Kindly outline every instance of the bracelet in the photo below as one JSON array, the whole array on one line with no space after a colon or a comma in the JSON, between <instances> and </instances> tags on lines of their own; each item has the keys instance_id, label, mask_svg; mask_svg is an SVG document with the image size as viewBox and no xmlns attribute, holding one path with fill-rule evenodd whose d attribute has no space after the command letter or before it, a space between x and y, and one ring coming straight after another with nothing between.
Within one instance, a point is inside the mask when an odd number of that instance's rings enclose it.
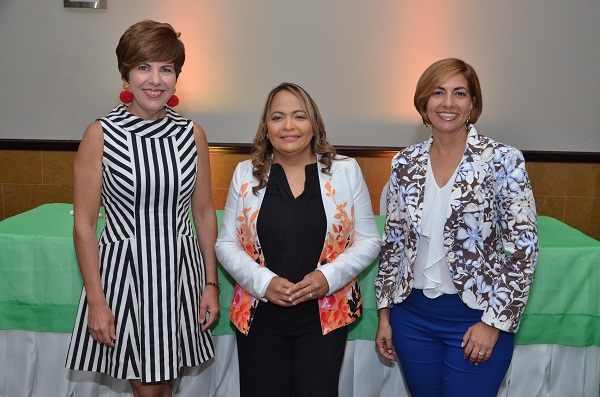
<instances>
[{"instance_id":1,"label":"bracelet","mask_svg":"<svg viewBox=\"0 0 600 397\"><path fill-rule=\"evenodd\" d=\"M221 284L218 282L212 282L208 281L204 284L206 284L206 286L213 286L217 288L219 291L220 289Z\"/></svg>"}]
</instances>

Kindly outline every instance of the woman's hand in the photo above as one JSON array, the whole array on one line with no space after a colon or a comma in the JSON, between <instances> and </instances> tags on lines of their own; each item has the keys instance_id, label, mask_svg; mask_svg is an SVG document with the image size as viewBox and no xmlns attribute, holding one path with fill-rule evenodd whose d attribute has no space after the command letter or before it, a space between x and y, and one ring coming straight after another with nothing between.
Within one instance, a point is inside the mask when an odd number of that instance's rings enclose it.
<instances>
[{"instance_id":1,"label":"woman's hand","mask_svg":"<svg viewBox=\"0 0 600 397\"><path fill-rule=\"evenodd\" d=\"M213 325L219 317L220 309L219 297L218 292L218 288L212 285L206 285L205 289L200 300L199 321L202 326L202 331L205 331Z\"/></svg>"},{"instance_id":2,"label":"woman's hand","mask_svg":"<svg viewBox=\"0 0 600 397\"><path fill-rule=\"evenodd\" d=\"M479 322L469 328L463 337L463 342L461 347L464 347L464 359L468 358L471 363L478 364L487 361L491 356L494 347L499 337L499 330L482 322Z\"/></svg>"},{"instance_id":3,"label":"woman's hand","mask_svg":"<svg viewBox=\"0 0 600 397\"><path fill-rule=\"evenodd\" d=\"M303 302L314 299L318 299L326 295L329 290L329 285L323 273L319 270L315 270L305 276L301 281L296 284L292 285L288 292L289 296L288 300L293 306Z\"/></svg>"},{"instance_id":4,"label":"woman's hand","mask_svg":"<svg viewBox=\"0 0 600 397\"><path fill-rule=\"evenodd\" d=\"M279 276L274 276L271 280L267 289L265 293L265 298L269 301L275 304L282 306L287 307L291 306L289 290L294 284L288 280L284 278Z\"/></svg>"},{"instance_id":5,"label":"woman's hand","mask_svg":"<svg viewBox=\"0 0 600 397\"><path fill-rule=\"evenodd\" d=\"M389 319L390 309L384 308L379 309L379 319L377 332L375 337L375 341L379 354L384 357L391 360L395 359L396 355L395 349L393 345L392 338L392 331Z\"/></svg>"},{"instance_id":6,"label":"woman's hand","mask_svg":"<svg viewBox=\"0 0 600 397\"><path fill-rule=\"evenodd\" d=\"M89 305L88 318L88 329L92 338L98 342L114 349L114 342L116 339L114 316L108 305L105 303L98 305Z\"/></svg>"}]
</instances>

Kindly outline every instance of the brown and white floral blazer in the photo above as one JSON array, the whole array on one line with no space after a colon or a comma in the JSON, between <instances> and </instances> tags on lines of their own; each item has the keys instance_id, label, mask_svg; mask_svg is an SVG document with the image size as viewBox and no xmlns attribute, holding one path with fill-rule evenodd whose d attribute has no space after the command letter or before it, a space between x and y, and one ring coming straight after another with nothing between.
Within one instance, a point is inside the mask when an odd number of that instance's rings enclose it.
<instances>
[{"instance_id":1,"label":"brown and white floral blazer","mask_svg":"<svg viewBox=\"0 0 600 397\"><path fill-rule=\"evenodd\" d=\"M468 135L466 148L455 178L443 233L446 258L459 297L471 308L483 310L482 321L503 331L516 332L528 297L538 256L538 242L535 204L522 153L516 149L478 134L472 125ZM432 139L402 150L394 157L387 199L387 215L380 258L379 269L375 284L378 308L387 308L406 299L413 287L413 271L421 229L426 171Z\"/></svg>"}]
</instances>

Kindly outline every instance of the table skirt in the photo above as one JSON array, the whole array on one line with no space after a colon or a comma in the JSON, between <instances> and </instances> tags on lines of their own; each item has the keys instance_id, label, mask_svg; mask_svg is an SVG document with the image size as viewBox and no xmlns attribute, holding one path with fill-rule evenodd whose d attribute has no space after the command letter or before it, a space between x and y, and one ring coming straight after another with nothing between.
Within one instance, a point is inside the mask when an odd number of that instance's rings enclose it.
<instances>
[{"instance_id":1,"label":"table skirt","mask_svg":"<svg viewBox=\"0 0 600 397\"><path fill-rule=\"evenodd\" d=\"M64 363L70 335L65 333L38 332L15 330L0 330L0 397L133 397L128 382L95 373L65 370ZM571 397L580 396L599 397L600 348L596 346L586 347L571 347L560 345L517 345L511 366L498 395L504 397ZM339 383L340 397L402 397L408 394L397 362L382 359L376 352L373 341L356 340L348 341ZM200 367L186 369L175 385L174 397L239 397L236 343L234 335L214 336L216 357Z\"/></svg>"}]
</instances>

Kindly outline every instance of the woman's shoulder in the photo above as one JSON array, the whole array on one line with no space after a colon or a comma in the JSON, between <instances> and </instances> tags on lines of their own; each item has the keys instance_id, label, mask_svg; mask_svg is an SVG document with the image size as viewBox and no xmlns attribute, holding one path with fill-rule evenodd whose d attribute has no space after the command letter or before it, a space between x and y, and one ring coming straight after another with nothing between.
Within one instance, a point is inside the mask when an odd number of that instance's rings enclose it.
<instances>
[{"instance_id":1,"label":"woman's shoulder","mask_svg":"<svg viewBox=\"0 0 600 397\"><path fill-rule=\"evenodd\" d=\"M249 174L251 175L254 169L251 158L246 160L242 161L237 164L234 173L238 176L240 176Z\"/></svg>"},{"instance_id":2,"label":"woman's shoulder","mask_svg":"<svg viewBox=\"0 0 600 397\"><path fill-rule=\"evenodd\" d=\"M166 117L172 121L173 123L184 126L192 125L196 126L196 124L199 128L199 125L191 119L188 118L183 116L176 111L170 107L166 106L165 109L166 113Z\"/></svg>"},{"instance_id":3,"label":"woman's shoulder","mask_svg":"<svg viewBox=\"0 0 600 397\"><path fill-rule=\"evenodd\" d=\"M82 157L90 159L95 158L101 159L104 148L104 136L103 129L99 121L97 119L87 127L80 142L77 153L77 157Z\"/></svg>"},{"instance_id":4,"label":"woman's shoulder","mask_svg":"<svg viewBox=\"0 0 600 397\"><path fill-rule=\"evenodd\" d=\"M478 149L482 155L486 160L491 160L496 162L512 158L523 158L522 152L518 149L510 145L498 141L488 136L477 133L476 135L476 139L473 146L478 147Z\"/></svg>"},{"instance_id":5,"label":"woman's shoulder","mask_svg":"<svg viewBox=\"0 0 600 397\"><path fill-rule=\"evenodd\" d=\"M347 156L337 154L332 161L331 173L333 173L337 170L355 170L360 168L357 161L354 158Z\"/></svg>"},{"instance_id":6,"label":"woman's shoulder","mask_svg":"<svg viewBox=\"0 0 600 397\"><path fill-rule=\"evenodd\" d=\"M409 146L403 149L396 153L392 159L392 166L395 167L408 164L421 154L426 146L430 143L430 139L422 142Z\"/></svg>"},{"instance_id":7,"label":"woman's shoulder","mask_svg":"<svg viewBox=\"0 0 600 397\"><path fill-rule=\"evenodd\" d=\"M237 166L239 168L246 168L252 170L253 168L252 159L248 159L238 163Z\"/></svg>"},{"instance_id":8,"label":"woman's shoulder","mask_svg":"<svg viewBox=\"0 0 600 397\"><path fill-rule=\"evenodd\" d=\"M127 111L127 106L123 104L118 104L110 111L104 116L100 118L97 119L97 121L101 121L107 122L105 121L122 120L120 119L126 118L129 113Z\"/></svg>"},{"instance_id":9,"label":"woman's shoulder","mask_svg":"<svg viewBox=\"0 0 600 397\"><path fill-rule=\"evenodd\" d=\"M96 120L90 124L86 129L84 133L84 135L82 139L93 140L103 140L103 129L100 120Z\"/></svg>"},{"instance_id":10,"label":"woman's shoulder","mask_svg":"<svg viewBox=\"0 0 600 397\"><path fill-rule=\"evenodd\" d=\"M251 160L246 160L238 163L236 166L231 179L231 185L237 189L238 189L243 185L248 183L253 185L255 183L255 179L253 175L253 168Z\"/></svg>"},{"instance_id":11,"label":"woman's shoulder","mask_svg":"<svg viewBox=\"0 0 600 397\"><path fill-rule=\"evenodd\" d=\"M332 164L340 165L342 166L346 163L354 163L357 161L353 158L348 156L337 154L336 154L334 158L332 160Z\"/></svg>"}]
</instances>

